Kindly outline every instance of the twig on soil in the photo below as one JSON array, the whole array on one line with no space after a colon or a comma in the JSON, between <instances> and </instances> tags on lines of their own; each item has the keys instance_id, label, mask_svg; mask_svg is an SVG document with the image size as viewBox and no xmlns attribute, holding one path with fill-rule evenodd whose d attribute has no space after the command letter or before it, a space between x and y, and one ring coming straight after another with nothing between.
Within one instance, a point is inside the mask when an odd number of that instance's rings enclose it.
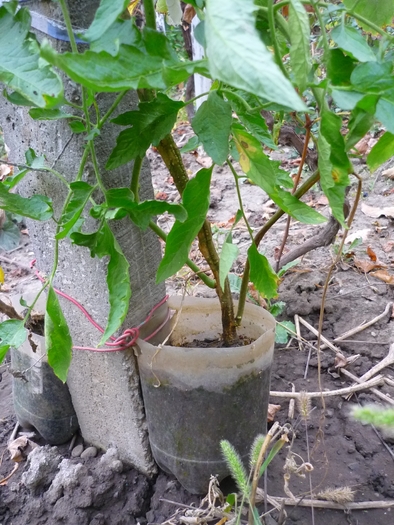
<instances>
[{"instance_id":1,"label":"twig on soil","mask_svg":"<svg viewBox=\"0 0 394 525\"><path fill-rule=\"evenodd\" d=\"M273 501L290 506L295 506L295 505L307 507L313 506L323 508L343 510L345 511L352 510L364 510L369 509L390 508L394 506L394 500L384 501L374 501L354 502L350 502L344 505L338 503L315 499L292 500L291 498L275 497L270 496L269 498Z\"/></svg>"},{"instance_id":2,"label":"twig on soil","mask_svg":"<svg viewBox=\"0 0 394 525\"><path fill-rule=\"evenodd\" d=\"M365 382L340 389L336 390L329 391L315 392L289 392L271 391L270 394L272 397L291 398L299 399L301 396L305 396L309 398L325 397L329 397L338 395L340 396L366 389L379 385L384 384L384 379L382 376L378 376L375 378Z\"/></svg>"},{"instance_id":3,"label":"twig on soil","mask_svg":"<svg viewBox=\"0 0 394 525\"><path fill-rule=\"evenodd\" d=\"M385 368L389 366L394 364L394 344L391 344L388 354L383 360L372 368L366 373L362 376L360 377L360 381L365 381L369 379Z\"/></svg>"},{"instance_id":4,"label":"twig on soil","mask_svg":"<svg viewBox=\"0 0 394 525\"><path fill-rule=\"evenodd\" d=\"M300 327L299 318L298 314L295 314L294 317L294 324L295 324L298 341L299 350L301 351L303 350L303 346L301 340L301 334Z\"/></svg>"},{"instance_id":5,"label":"twig on soil","mask_svg":"<svg viewBox=\"0 0 394 525\"><path fill-rule=\"evenodd\" d=\"M336 354L342 354L341 350L334 345L327 339L321 334L320 335L320 339L325 342L326 346L333 350ZM319 333L317 329L316 329L305 320L301 317L299 315L299 321L315 335L319 337Z\"/></svg>"},{"instance_id":6,"label":"twig on soil","mask_svg":"<svg viewBox=\"0 0 394 525\"><path fill-rule=\"evenodd\" d=\"M336 342L343 341L352 336L362 331L371 326L386 316L394 304L390 301L383 312L371 320L367 322L363 323L352 329L346 332L332 341ZM329 345L325 344L319 348L324 349Z\"/></svg>"},{"instance_id":7,"label":"twig on soil","mask_svg":"<svg viewBox=\"0 0 394 525\"><path fill-rule=\"evenodd\" d=\"M15 440L18 433L19 425L19 423L17 422L8 440L8 443L10 443Z\"/></svg>"},{"instance_id":8,"label":"twig on soil","mask_svg":"<svg viewBox=\"0 0 394 525\"><path fill-rule=\"evenodd\" d=\"M23 320L23 317L19 315L13 306L5 303L1 300L0 301L0 313L2 313L8 316L8 317L12 319Z\"/></svg>"},{"instance_id":9,"label":"twig on soil","mask_svg":"<svg viewBox=\"0 0 394 525\"><path fill-rule=\"evenodd\" d=\"M31 272L31 270L30 266L19 262L4 256L1 256L0 254L0 261L8 264L12 264L30 272Z\"/></svg>"}]
</instances>

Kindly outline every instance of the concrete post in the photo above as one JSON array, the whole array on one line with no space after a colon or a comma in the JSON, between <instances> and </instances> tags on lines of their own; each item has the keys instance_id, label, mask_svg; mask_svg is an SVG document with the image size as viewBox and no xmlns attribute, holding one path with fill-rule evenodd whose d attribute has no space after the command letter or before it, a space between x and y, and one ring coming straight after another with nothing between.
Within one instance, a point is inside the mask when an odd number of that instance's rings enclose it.
<instances>
[{"instance_id":1,"label":"concrete post","mask_svg":"<svg viewBox=\"0 0 394 525\"><path fill-rule=\"evenodd\" d=\"M83 436L86 441L104 449L114 444L118 449L121 459L129 462L147 475L154 473L155 465L151 456L135 358L132 351L100 354L86 351L74 351L68 380L68 384ZM31 146L38 155L45 154L48 163L70 180L74 179L84 147L83 136L73 135L66 121L33 121L25 108L12 106L5 98L0 96L0 125L3 129L6 143L10 149L10 161L23 163L25 151ZM114 224L113 230L122 249L129 261L132 290L129 314L124 327L133 327L143 321L150 309L162 299L165 293L165 285L155 285L155 272L161 256L159 241L150 231L142 233L126 219ZM106 261L91 258L88 250L73 245L67 239L61 243L59 267L55 285L82 303L98 323L105 327L108 311L108 304L105 273ZM104 182L107 187L129 186L132 166L128 165L107 173L104 167L110 153L114 146L119 127L107 122L97 141L97 154ZM55 225L52 220L45 223L29 221L28 227L39 270L48 273L52 267ZM53 199L55 210L59 210L66 194L64 186L54 176L43 173L32 172L26 179L20 191L25 197L38 193L47 195ZM61 305L69 324L74 344L80 346L96 346L101 335L71 303L61 298ZM69 0L72 23L81 28L88 27L100 1ZM29 4L29 9L54 19L61 20L58 3L37 1ZM145 198L153 196L149 166L145 159L141 175L141 197ZM80 92L73 82L65 80L66 95L76 103L80 103ZM124 97L118 113L135 108L137 99L134 93ZM101 94L96 98L102 111L109 108L116 94ZM92 183L95 177L89 161L82 180ZM52 40L52 44L60 51L66 51L68 44ZM95 230L95 222L89 218L88 225L91 232ZM40 40L46 35L36 32ZM162 307L159 317L165 315Z\"/></svg>"}]
</instances>

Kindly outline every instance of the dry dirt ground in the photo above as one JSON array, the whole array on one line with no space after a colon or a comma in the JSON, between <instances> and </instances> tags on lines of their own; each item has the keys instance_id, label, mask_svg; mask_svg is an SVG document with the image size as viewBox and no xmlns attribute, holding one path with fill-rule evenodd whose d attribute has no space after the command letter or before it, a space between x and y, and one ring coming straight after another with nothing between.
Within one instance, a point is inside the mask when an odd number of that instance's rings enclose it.
<instances>
[{"instance_id":1,"label":"dry dirt ground","mask_svg":"<svg viewBox=\"0 0 394 525\"><path fill-rule=\"evenodd\" d=\"M279 395L271 398L271 402L281 407L274 417L282 425L287 423L293 429L292 456L298 464L309 461L313 466L312 474L303 478L292 472L286 491L283 467L290 454L286 446L270 464L265 482L269 496L288 496L291 491L297 502L284 508L285 513L274 510L268 523L302 524L331 525L388 525L394 522L394 508L379 508L379 502L394 501L394 440L381 432L350 417L352 407L367 403L384 403L370 388L348 397L339 395L324 398L324 408L320 394L311 400L310 415L306 421L300 417L297 405L293 417L289 412L289 399ZM69 443L51 452L57 465L40 479L20 482L27 463L22 463L16 473L0 489L0 525L119 525L164 523L180 508L178 515L167 523L205 523L191 518L181 521L185 508L162 500L176 501L184 505L199 505L201 499L184 491L176 481L163 473L152 483L126 465L118 465L115 451L93 458L70 458ZM363 180L363 195L349 235L354 238L361 237L363 241L336 265L330 277L324 311L323 334L330 341L386 311L385 315L366 329L336 344L346 360L359 353L359 358L344 367L359 378L386 356L394 339L393 303L394 265L394 182L389 176L393 160L371 176L362 161L357 161L357 170ZM287 303L279 320L293 320L296 313L317 329L324 285L335 254L335 245L310 252L283 277L278 300ZM271 391L284 392L296 391L319 392L318 355L312 348L308 365L309 346L300 347L295 339L288 345L277 345L272 373ZM216 168L210 211L218 242L238 208L232 176L225 168ZM15 468L5 448L15 423L12 405L11 377L6 364L1 368L0 397L0 480ZM313 497L327 488L354 491L354 502L373 502L370 509L350 510L301 506L310 496L312 486ZM5 295L8 286L29 286L34 279L33 273L24 267L32 257L27 236L23 236L21 248L11 254L1 253L16 263L1 263L6 273ZM321 387L323 391L335 391L355 384L337 367L346 365L343 359L337 360L333 350L326 348L321 351ZM252 227L258 229L272 214L274 209L267 197L256 187L246 183L241 186L246 212ZM149 154L154 176L155 192L173 201L177 196L167 172L155 152ZM271 260L282 239L286 221L283 217L271 230L264 241L264 251ZM299 246L312 236L317 229L294 222L287 243L287 250ZM73 480L57 489L50 485L60 461L65 459L76 468ZM247 247L247 231L243 225L233 236L242 253L233 270L238 273ZM190 173L194 173L208 160L197 154L188 153L183 156ZM295 152L283 148L276 154L286 168L296 169ZM329 213L325 199L317 189L308 199L323 214ZM168 283L169 293L181 293L185 282L186 270ZM189 279L186 293L208 295L210 291ZM377 390L394 399L394 382L376 386ZM188 128L178 128L176 138L179 144L185 143L190 133ZM302 325L301 335L313 343L317 337ZM389 365L383 371L384 377L394 379L394 369ZM349 193L350 202L354 201L355 185ZM161 219L163 229L169 226L169 219ZM235 490L225 484L222 490ZM341 232L334 244L340 242Z\"/></svg>"}]
</instances>

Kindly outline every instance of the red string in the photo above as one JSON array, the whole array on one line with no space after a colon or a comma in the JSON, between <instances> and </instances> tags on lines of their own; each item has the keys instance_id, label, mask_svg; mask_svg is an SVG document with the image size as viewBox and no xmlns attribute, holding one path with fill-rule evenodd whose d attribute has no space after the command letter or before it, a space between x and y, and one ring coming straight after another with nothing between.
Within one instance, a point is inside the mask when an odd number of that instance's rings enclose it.
<instances>
[{"instance_id":1,"label":"red string","mask_svg":"<svg viewBox=\"0 0 394 525\"><path fill-rule=\"evenodd\" d=\"M106 341L107 348L99 348L87 347L73 346L73 349L78 350L86 350L96 352L111 352L122 351L134 346L140 334L140 328L150 320L156 310L168 300L168 294L161 301L152 308L145 320L136 327L127 329L117 338L110 336L111 341ZM77 300L55 288L54 291L60 296L68 300L81 310L85 316L96 329L102 333L105 331L91 316L87 311ZM170 318L170 311L168 310L165 320L148 336L144 338L145 342L149 340L161 330ZM36 270L35 274L40 281L44 283L45 279L40 276L38 271ZM36 261L35 259L30 263L30 267L33 268Z\"/></svg>"}]
</instances>

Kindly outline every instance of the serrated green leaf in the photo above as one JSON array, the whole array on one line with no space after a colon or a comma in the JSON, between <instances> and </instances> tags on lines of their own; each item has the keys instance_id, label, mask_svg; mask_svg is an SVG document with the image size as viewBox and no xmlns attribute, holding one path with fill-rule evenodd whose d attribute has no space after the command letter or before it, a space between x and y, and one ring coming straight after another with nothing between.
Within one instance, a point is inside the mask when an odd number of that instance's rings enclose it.
<instances>
[{"instance_id":1,"label":"serrated green leaf","mask_svg":"<svg viewBox=\"0 0 394 525\"><path fill-rule=\"evenodd\" d=\"M31 18L27 9L20 9L13 17L5 7L0 7L0 47L2 51L0 55L0 81L23 97L23 100L28 101L33 105L43 108L51 108L63 100L63 86L59 76L47 65L43 65L39 59L39 49L37 44L28 33L30 26Z\"/></svg>"},{"instance_id":2,"label":"serrated green leaf","mask_svg":"<svg viewBox=\"0 0 394 525\"><path fill-rule=\"evenodd\" d=\"M109 296L110 309L106 328L99 345L104 344L122 324L127 314L131 292L130 285L129 264L107 223L104 223L100 230L92 234L84 234L77 232L71 233L71 238L74 243L79 245L89 247L92 257L97 256L101 258L105 256L110 256L107 273L107 281Z\"/></svg>"},{"instance_id":3,"label":"serrated green leaf","mask_svg":"<svg viewBox=\"0 0 394 525\"><path fill-rule=\"evenodd\" d=\"M351 82L355 89L367 93L384 94L388 90L394 89L393 64L389 62L380 63L376 62L367 62L358 65L353 71L351 75Z\"/></svg>"},{"instance_id":4,"label":"serrated green leaf","mask_svg":"<svg viewBox=\"0 0 394 525\"><path fill-rule=\"evenodd\" d=\"M279 278L270 265L266 257L258 252L255 244L252 244L248 250L248 258L250 265L250 280L261 295L266 298L269 299L273 298L277 296L277 290L280 280Z\"/></svg>"},{"instance_id":5,"label":"serrated green leaf","mask_svg":"<svg viewBox=\"0 0 394 525\"><path fill-rule=\"evenodd\" d=\"M331 31L331 37L340 48L354 58L362 62L376 61L376 57L372 49L368 44L365 38L354 28L341 23Z\"/></svg>"},{"instance_id":6,"label":"serrated green leaf","mask_svg":"<svg viewBox=\"0 0 394 525\"><path fill-rule=\"evenodd\" d=\"M156 277L156 282L160 282L173 275L180 270L187 260L190 248L193 241L203 224L209 207L210 183L212 172L212 168L200 170L193 179L189 180L186 186L182 196L183 205L187 212L188 218L183 223L176 221L168 235L166 243L164 256L159 266Z\"/></svg>"},{"instance_id":7,"label":"serrated green leaf","mask_svg":"<svg viewBox=\"0 0 394 525\"><path fill-rule=\"evenodd\" d=\"M371 22L381 27L391 23L394 10L394 0L344 0L344 5L350 10L354 10L355 13L359 14ZM371 27L367 24L358 20L358 22L365 30L374 32Z\"/></svg>"},{"instance_id":8,"label":"serrated green leaf","mask_svg":"<svg viewBox=\"0 0 394 525\"><path fill-rule=\"evenodd\" d=\"M56 239L61 239L67 236L79 219L83 210L95 188L83 181L75 181L77 182L70 183L71 197L62 216L60 217L59 222L62 229L56 236Z\"/></svg>"},{"instance_id":9,"label":"serrated green leaf","mask_svg":"<svg viewBox=\"0 0 394 525\"><path fill-rule=\"evenodd\" d=\"M52 368L55 374L61 381L66 382L69 367L71 362L72 354L72 341L67 323L65 319L58 300L56 293L50 285L48 292L45 316L45 340L48 359L48 363Z\"/></svg>"},{"instance_id":10,"label":"serrated green leaf","mask_svg":"<svg viewBox=\"0 0 394 525\"><path fill-rule=\"evenodd\" d=\"M381 97L378 101L376 105L376 111L375 115L376 117L390 133L394 133L394 102L383 97Z\"/></svg>"},{"instance_id":11,"label":"serrated green leaf","mask_svg":"<svg viewBox=\"0 0 394 525\"><path fill-rule=\"evenodd\" d=\"M311 68L310 47L310 33L309 18L304 6L300 0L290 0L288 21L291 46L290 47L290 62L295 81L301 93L305 90L309 73Z\"/></svg>"},{"instance_id":12,"label":"serrated green leaf","mask_svg":"<svg viewBox=\"0 0 394 525\"><path fill-rule=\"evenodd\" d=\"M289 192L282 189L280 183L281 179L289 175L279 168L280 161L271 161L263 152L260 144L256 139L246 132L238 127L233 126L232 130L237 149L240 155L240 164L243 170L250 180L264 190L277 205L285 212L304 223L315 224L321 223L327 221L324 217L301 201Z\"/></svg>"},{"instance_id":13,"label":"serrated green leaf","mask_svg":"<svg viewBox=\"0 0 394 525\"><path fill-rule=\"evenodd\" d=\"M44 155L38 156L32 148L28 148L28 149L25 153L26 164L31 167L35 169L40 169L45 167L45 159Z\"/></svg>"},{"instance_id":14,"label":"serrated green leaf","mask_svg":"<svg viewBox=\"0 0 394 525\"><path fill-rule=\"evenodd\" d=\"M33 108L28 112L32 119L37 120L56 120L68 118L75 118L74 114L66 113L59 109L51 109Z\"/></svg>"},{"instance_id":15,"label":"serrated green leaf","mask_svg":"<svg viewBox=\"0 0 394 525\"><path fill-rule=\"evenodd\" d=\"M273 60L272 54L266 47L260 38L255 26L255 5L253 0L210 0L207 4L205 14L205 34L210 71L212 78L220 80L232 86L254 94L267 100L275 102L297 111L306 111L307 108L290 83Z\"/></svg>"},{"instance_id":16,"label":"serrated green leaf","mask_svg":"<svg viewBox=\"0 0 394 525\"><path fill-rule=\"evenodd\" d=\"M24 326L23 320L9 319L10 320L3 321L0 325L0 344L3 346L8 345L17 348L21 346L25 341L27 337L27 332Z\"/></svg>"},{"instance_id":17,"label":"serrated green leaf","mask_svg":"<svg viewBox=\"0 0 394 525\"><path fill-rule=\"evenodd\" d=\"M84 123L78 120L73 120L75 121L71 121L68 123L73 133L77 134L86 132L86 127Z\"/></svg>"},{"instance_id":18,"label":"serrated green leaf","mask_svg":"<svg viewBox=\"0 0 394 525\"><path fill-rule=\"evenodd\" d=\"M173 100L160 92L155 99L150 102L140 102L138 111L131 111L124 113L113 119L113 122L120 125L131 125L132 127L122 131L118 136L116 145L107 162L106 169L111 170L116 168L134 159L138 156L143 157L151 144L156 145L171 131L176 121L178 111L185 106L183 102Z\"/></svg>"},{"instance_id":19,"label":"serrated green leaf","mask_svg":"<svg viewBox=\"0 0 394 525\"><path fill-rule=\"evenodd\" d=\"M207 100L202 103L192 121L192 127L195 132L202 143L206 152L216 164L222 165L226 160L229 153L229 138L232 119L232 112L230 104L222 99L215 91L211 91Z\"/></svg>"},{"instance_id":20,"label":"serrated green leaf","mask_svg":"<svg viewBox=\"0 0 394 525\"><path fill-rule=\"evenodd\" d=\"M21 235L19 228L14 222L7 217L6 221L4 222L0 231L0 247L5 251L10 251L18 246L20 241Z\"/></svg>"},{"instance_id":21,"label":"serrated green leaf","mask_svg":"<svg viewBox=\"0 0 394 525\"><path fill-rule=\"evenodd\" d=\"M84 33L83 38L89 42L92 42L100 38L110 27L115 21L119 15L123 13L129 4L129 0L101 0L100 4L97 10L93 21L88 30Z\"/></svg>"},{"instance_id":22,"label":"serrated green leaf","mask_svg":"<svg viewBox=\"0 0 394 525\"><path fill-rule=\"evenodd\" d=\"M383 136L379 140L373 147L367 157L367 164L372 173L374 171L382 164L389 159L394 156L394 134L389 132L385 132Z\"/></svg>"},{"instance_id":23,"label":"serrated green leaf","mask_svg":"<svg viewBox=\"0 0 394 525\"><path fill-rule=\"evenodd\" d=\"M14 193L10 193L8 187L4 184L0 182L0 207L6 211L37 220L45 221L52 217L53 212L51 200L48 197L40 195L35 195L29 198L24 198Z\"/></svg>"},{"instance_id":24,"label":"serrated green leaf","mask_svg":"<svg viewBox=\"0 0 394 525\"><path fill-rule=\"evenodd\" d=\"M224 288L225 280L234 262L237 258L239 254L239 249L237 245L232 244L231 240L226 240L222 247L220 254L219 267L219 275L220 285L223 290Z\"/></svg>"},{"instance_id":25,"label":"serrated green leaf","mask_svg":"<svg viewBox=\"0 0 394 525\"><path fill-rule=\"evenodd\" d=\"M320 132L324 137L331 147L330 160L335 169L343 171L347 174L352 171L352 166L347 155L343 136L341 132L342 120L339 116L330 111L326 110L322 112L321 121ZM340 177L333 172L333 177ZM348 179L345 180L348 184Z\"/></svg>"}]
</instances>

